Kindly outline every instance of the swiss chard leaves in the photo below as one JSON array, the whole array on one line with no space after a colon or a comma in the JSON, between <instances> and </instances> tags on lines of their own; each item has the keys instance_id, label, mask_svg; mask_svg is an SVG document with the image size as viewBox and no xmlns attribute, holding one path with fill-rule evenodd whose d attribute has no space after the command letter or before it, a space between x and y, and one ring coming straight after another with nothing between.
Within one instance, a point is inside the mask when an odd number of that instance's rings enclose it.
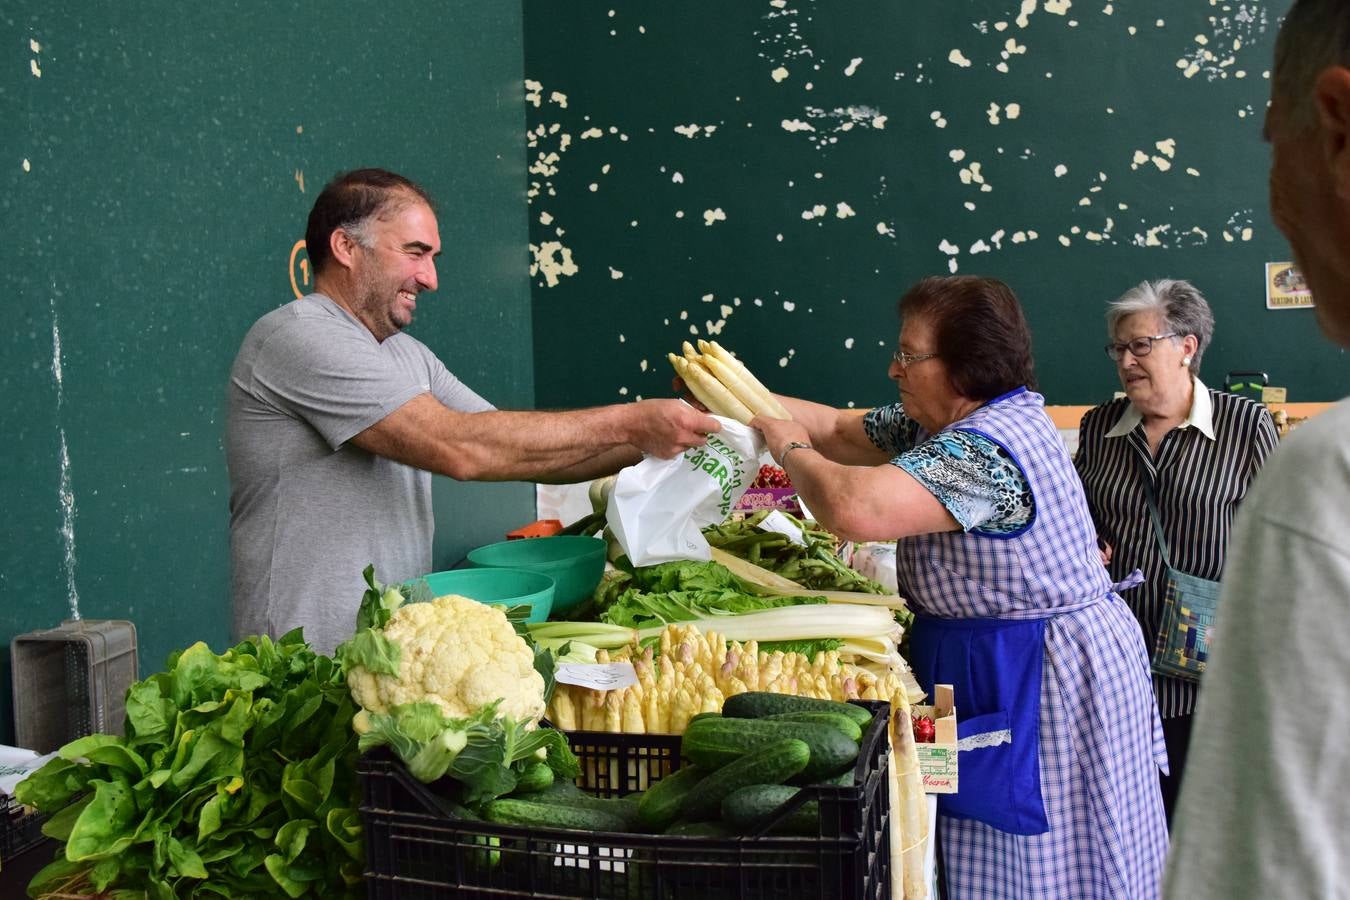
<instances>
[{"instance_id":1,"label":"swiss chard leaves","mask_svg":"<svg viewBox=\"0 0 1350 900\"><path fill-rule=\"evenodd\" d=\"M217 656L201 642L171 655L166 670L133 685L127 696L126 738L96 735L76 740L15 788L18 800L52 814L43 832L66 843L64 854L34 877L29 892L103 893L117 898L233 897L360 897L362 845L355 775L357 740L350 726L355 709L339 668L331 659L314 654L297 630L276 641L263 637L247 640Z\"/></svg>"}]
</instances>

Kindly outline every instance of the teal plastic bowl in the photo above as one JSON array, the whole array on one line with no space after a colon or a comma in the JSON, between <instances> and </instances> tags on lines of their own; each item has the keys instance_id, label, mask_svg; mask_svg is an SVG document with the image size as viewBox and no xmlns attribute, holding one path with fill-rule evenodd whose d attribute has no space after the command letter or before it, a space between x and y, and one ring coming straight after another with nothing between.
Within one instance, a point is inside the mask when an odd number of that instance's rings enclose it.
<instances>
[{"instance_id":1,"label":"teal plastic bowl","mask_svg":"<svg viewBox=\"0 0 1350 900\"><path fill-rule=\"evenodd\" d=\"M591 596L603 575L607 547L603 540L583 535L556 535L499 542L471 550L467 555L469 563L476 567L506 567L543 573L552 577L556 584L552 610L556 614L565 614Z\"/></svg>"},{"instance_id":2,"label":"teal plastic bowl","mask_svg":"<svg viewBox=\"0 0 1350 900\"><path fill-rule=\"evenodd\" d=\"M492 605L511 606L528 605L531 611L526 621L531 623L546 621L553 607L555 596L555 586L553 578L541 572L507 568L467 568L432 573L423 576L434 598L452 593Z\"/></svg>"}]
</instances>

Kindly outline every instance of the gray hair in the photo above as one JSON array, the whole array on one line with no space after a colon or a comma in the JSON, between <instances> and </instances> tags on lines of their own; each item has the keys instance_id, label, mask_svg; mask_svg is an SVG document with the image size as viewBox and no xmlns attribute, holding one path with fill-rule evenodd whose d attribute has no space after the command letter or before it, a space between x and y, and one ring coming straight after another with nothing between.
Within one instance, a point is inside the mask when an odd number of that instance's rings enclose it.
<instances>
[{"instance_id":1,"label":"gray hair","mask_svg":"<svg viewBox=\"0 0 1350 900\"><path fill-rule=\"evenodd\" d=\"M1297 0L1286 16L1276 41L1274 69L1272 76L1272 96L1286 108L1288 123L1298 129L1310 128L1316 124L1316 109L1313 100L1313 87L1318 74L1329 66L1337 65L1350 67L1350 4L1343 0Z\"/></svg>"},{"instance_id":2,"label":"gray hair","mask_svg":"<svg viewBox=\"0 0 1350 900\"><path fill-rule=\"evenodd\" d=\"M382 208L377 209L362 217L341 224L337 227L343 231L358 245L367 250L373 249L374 239L371 233L374 223L378 220L386 218L389 211L389 204Z\"/></svg>"},{"instance_id":3,"label":"gray hair","mask_svg":"<svg viewBox=\"0 0 1350 900\"><path fill-rule=\"evenodd\" d=\"M1128 316L1144 313L1155 314L1163 323L1164 331L1176 333L1178 340L1186 335L1194 335L1197 340L1197 349L1191 356L1189 367L1192 374L1198 374L1202 356L1212 337L1214 329L1214 319L1207 301L1192 284L1185 280L1162 279L1142 282L1108 305L1106 317L1108 338L1114 339L1117 326Z\"/></svg>"}]
</instances>

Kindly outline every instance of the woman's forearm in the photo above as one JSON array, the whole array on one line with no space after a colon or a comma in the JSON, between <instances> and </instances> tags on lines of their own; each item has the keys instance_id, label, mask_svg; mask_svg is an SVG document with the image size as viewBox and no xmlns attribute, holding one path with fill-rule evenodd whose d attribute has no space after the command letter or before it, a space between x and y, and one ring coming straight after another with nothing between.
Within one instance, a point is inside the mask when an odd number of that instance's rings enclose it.
<instances>
[{"instance_id":1,"label":"woman's forearm","mask_svg":"<svg viewBox=\"0 0 1350 900\"><path fill-rule=\"evenodd\" d=\"M825 456L836 462L851 465L875 465L886 460L887 454L880 450L868 439L863 426L863 410L840 409L798 398L775 395L796 421L809 431L811 444Z\"/></svg>"}]
</instances>

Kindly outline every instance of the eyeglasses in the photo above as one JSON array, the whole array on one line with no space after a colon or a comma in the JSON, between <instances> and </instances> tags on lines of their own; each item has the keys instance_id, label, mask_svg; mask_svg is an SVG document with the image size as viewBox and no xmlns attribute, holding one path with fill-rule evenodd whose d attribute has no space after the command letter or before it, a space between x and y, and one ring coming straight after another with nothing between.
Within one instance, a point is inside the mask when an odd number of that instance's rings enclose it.
<instances>
[{"instance_id":1,"label":"eyeglasses","mask_svg":"<svg viewBox=\"0 0 1350 900\"><path fill-rule=\"evenodd\" d=\"M939 354L935 353L919 354L910 354L898 349L892 354L892 360L902 368L906 368L915 363L937 357Z\"/></svg>"},{"instance_id":2,"label":"eyeglasses","mask_svg":"<svg viewBox=\"0 0 1350 900\"><path fill-rule=\"evenodd\" d=\"M1106 353L1112 360L1119 361L1127 349L1136 358L1147 356L1152 351L1154 341L1176 337L1176 333L1167 333L1158 335L1135 338L1128 342L1115 342L1105 345L1104 349Z\"/></svg>"}]
</instances>

